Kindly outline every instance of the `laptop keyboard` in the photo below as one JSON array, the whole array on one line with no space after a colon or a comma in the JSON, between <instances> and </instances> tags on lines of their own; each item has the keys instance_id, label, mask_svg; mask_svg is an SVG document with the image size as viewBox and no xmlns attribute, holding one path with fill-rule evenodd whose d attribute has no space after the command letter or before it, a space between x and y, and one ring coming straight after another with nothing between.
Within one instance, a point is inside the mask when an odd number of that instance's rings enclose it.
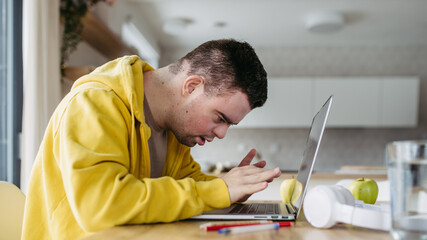
<instances>
[{"instance_id":1,"label":"laptop keyboard","mask_svg":"<svg viewBox=\"0 0 427 240\"><path fill-rule=\"evenodd\" d=\"M247 203L245 204L239 204L229 212L232 214L280 214L280 209L278 204L274 203Z\"/></svg>"}]
</instances>

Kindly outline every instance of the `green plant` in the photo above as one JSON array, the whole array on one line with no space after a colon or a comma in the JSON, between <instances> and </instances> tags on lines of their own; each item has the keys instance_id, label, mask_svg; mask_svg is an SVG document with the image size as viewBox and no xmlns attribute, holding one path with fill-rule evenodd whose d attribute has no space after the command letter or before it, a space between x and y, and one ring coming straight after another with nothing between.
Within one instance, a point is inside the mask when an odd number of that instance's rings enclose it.
<instances>
[{"instance_id":1,"label":"green plant","mask_svg":"<svg viewBox=\"0 0 427 240\"><path fill-rule=\"evenodd\" d=\"M81 34L84 27L80 19L85 16L89 8L99 2L106 2L110 4L115 2L111 0L61 0L60 7L60 11L61 21L63 24L63 30L61 50L61 61L62 71L65 63L68 59L71 53L76 50L77 46L82 39Z\"/></svg>"}]
</instances>

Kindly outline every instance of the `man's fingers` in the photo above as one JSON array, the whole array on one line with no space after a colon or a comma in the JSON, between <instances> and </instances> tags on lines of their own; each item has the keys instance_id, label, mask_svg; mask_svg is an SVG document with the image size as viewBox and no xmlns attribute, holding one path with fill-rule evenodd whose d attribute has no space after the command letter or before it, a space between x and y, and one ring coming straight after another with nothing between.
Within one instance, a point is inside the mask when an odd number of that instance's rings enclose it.
<instances>
[{"instance_id":1,"label":"man's fingers","mask_svg":"<svg viewBox=\"0 0 427 240\"><path fill-rule=\"evenodd\" d=\"M260 168L253 165L248 165L250 166L246 166L237 168L234 168L231 170L235 171L236 175L238 175L243 178L247 177L250 179L254 179L255 181L266 180L270 178L278 177L281 173L279 168L271 169Z\"/></svg>"},{"instance_id":2,"label":"man's fingers","mask_svg":"<svg viewBox=\"0 0 427 240\"><path fill-rule=\"evenodd\" d=\"M280 176L281 173L279 168L274 168L276 169L267 170L259 172L259 173L254 175L253 178L254 180L259 181L266 181L268 182L269 180Z\"/></svg>"},{"instance_id":3,"label":"man's fingers","mask_svg":"<svg viewBox=\"0 0 427 240\"><path fill-rule=\"evenodd\" d=\"M263 190L268 187L268 183L264 181L265 182L258 182L253 184L249 184L245 185L244 190L244 194L246 195L250 195Z\"/></svg>"},{"instance_id":4,"label":"man's fingers","mask_svg":"<svg viewBox=\"0 0 427 240\"><path fill-rule=\"evenodd\" d=\"M248 167L244 173L240 175L240 177L243 183L252 184L258 183L259 182L269 182L274 178L278 177L281 173L279 168L271 169L267 169L259 168L251 166L250 168Z\"/></svg>"},{"instance_id":5,"label":"man's fingers","mask_svg":"<svg viewBox=\"0 0 427 240\"><path fill-rule=\"evenodd\" d=\"M261 191L265 189L266 187L267 189L268 183L266 182L260 182L260 183L253 185L253 190L252 188L253 192L252 190L253 193Z\"/></svg>"},{"instance_id":6,"label":"man's fingers","mask_svg":"<svg viewBox=\"0 0 427 240\"><path fill-rule=\"evenodd\" d=\"M237 201L241 199L245 199L252 194L264 190L268 186L268 182L270 182L275 178L279 177L281 173L279 168L271 169L266 169L259 167L265 164L265 162L261 162L258 166L256 164L252 165L246 165L239 167L233 168L226 174L222 178L225 182L229 190L230 197L230 201L233 202ZM249 155L255 153L251 151L245 159L249 159L255 155ZM246 163L242 160L243 164Z\"/></svg>"},{"instance_id":7,"label":"man's fingers","mask_svg":"<svg viewBox=\"0 0 427 240\"><path fill-rule=\"evenodd\" d=\"M264 168L266 165L266 161L262 160L264 161L261 161L257 163L253 164L253 166L255 166L259 168Z\"/></svg>"},{"instance_id":8,"label":"man's fingers","mask_svg":"<svg viewBox=\"0 0 427 240\"><path fill-rule=\"evenodd\" d=\"M252 160L255 156L256 155L256 151L255 149L251 149L248 153L240 163L238 167L246 166L250 164Z\"/></svg>"}]
</instances>

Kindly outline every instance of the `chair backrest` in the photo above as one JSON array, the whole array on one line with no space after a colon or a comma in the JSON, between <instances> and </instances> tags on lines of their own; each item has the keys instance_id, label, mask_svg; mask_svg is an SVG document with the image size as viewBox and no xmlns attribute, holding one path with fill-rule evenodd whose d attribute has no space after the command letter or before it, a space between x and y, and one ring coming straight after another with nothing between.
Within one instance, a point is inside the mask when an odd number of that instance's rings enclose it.
<instances>
[{"instance_id":1,"label":"chair backrest","mask_svg":"<svg viewBox=\"0 0 427 240\"><path fill-rule=\"evenodd\" d=\"M25 196L23 192L17 187L13 184L8 182L0 181L0 239L11 239L9 240L21 239L21 235L25 202Z\"/></svg>"}]
</instances>

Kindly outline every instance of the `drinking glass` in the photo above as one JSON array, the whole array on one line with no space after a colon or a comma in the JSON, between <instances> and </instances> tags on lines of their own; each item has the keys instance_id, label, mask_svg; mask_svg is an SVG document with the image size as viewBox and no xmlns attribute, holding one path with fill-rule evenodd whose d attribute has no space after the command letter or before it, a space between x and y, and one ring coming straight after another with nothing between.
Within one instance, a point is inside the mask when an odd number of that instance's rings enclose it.
<instances>
[{"instance_id":1,"label":"drinking glass","mask_svg":"<svg viewBox=\"0 0 427 240\"><path fill-rule=\"evenodd\" d=\"M427 147L427 140L416 140L412 141L398 141L389 143L386 147L386 160L388 167L388 178L390 182L392 226L390 232L394 239L427 239Z\"/></svg>"}]
</instances>

